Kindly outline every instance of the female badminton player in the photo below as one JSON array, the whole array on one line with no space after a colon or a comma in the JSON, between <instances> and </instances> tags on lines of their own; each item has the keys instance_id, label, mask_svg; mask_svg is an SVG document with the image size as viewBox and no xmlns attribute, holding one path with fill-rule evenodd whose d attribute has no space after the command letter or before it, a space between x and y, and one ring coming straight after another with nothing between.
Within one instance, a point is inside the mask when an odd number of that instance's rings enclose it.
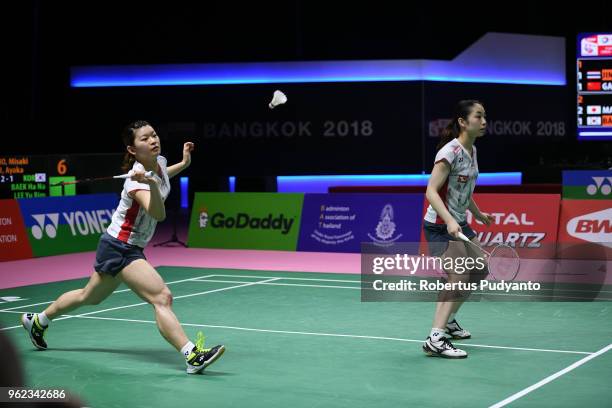
<instances>
[{"instance_id":1,"label":"female badminton player","mask_svg":"<svg viewBox=\"0 0 612 408\"><path fill-rule=\"evenodd\" d=\"M122 137L127 150L124 161L124 171L132 170L133 176L125 181L119 204L106 231L101 237L97 249L93 272L87 285L83 288L64 293L43 312L22 314L21 321L35 347L42 350L48 348L43 336L51 321L56 317L69 312L83 305L97 305L106 298L123 282L141 298L153 306L157 325L162 336L184 356L188 374L199 372L219 358L226 349L222 344L205 350L201 332L195 344L188 339L172 309L172 294L158 273L146 259L142 251L154 234L157 222L164 220L166 216L164 202L170 191L169 179L186 169L191 164L191 153L195 145L189 141L183 145L183 161L168 167L165 157L161 156L160 139L151 125L145 121L136 121L125 127ZM153 176L149 178L144 175L149 171L153 171Z\"/></svg>"},{"instance_id":2,"label":"female badminton player","mask_svg":"<svg viewBox=\"0 0 612 408\"><path fill-rule=\"evenodd\" d=\"M474 100L463 100L458 103L454 116L448 126L444 129L435 159L435 163L427 186L426 195L429 205L424 220L424 233L432 256L440 256L444 259L475 259L480 256L465 242L459 240L458 235L462 231L472 242L480 244L475 233L467 223L466 210L470 210L475 218L488 226L494 218L481 212L472 197L478 173L476 139L483 136L486 130L486 114L483 104ZM456 320L456 315L461 305L469 295L469 291L440 291L431 331L423 345L424 352L429 355L450 358L466 358L468 353L455 347L448 338L465 339L472 337L470 332L462 328ZM486 268L466 270L462 267L460 272L456 266L454 270L446 270L448 277L447 283L470 283L487 275Z\"/></svg>"}]
</instances>

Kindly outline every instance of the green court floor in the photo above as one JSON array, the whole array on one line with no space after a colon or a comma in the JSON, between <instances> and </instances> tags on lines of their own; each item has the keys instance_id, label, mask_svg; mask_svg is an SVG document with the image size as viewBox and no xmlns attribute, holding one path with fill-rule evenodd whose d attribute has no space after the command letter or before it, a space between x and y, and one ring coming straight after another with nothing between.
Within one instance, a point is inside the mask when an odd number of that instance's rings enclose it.
<instances>
[{"instance_id":1,"label":"green court floor","mask_svg":"<svg viewBox=\"0 0 612 408\"><path fill-rule=\"evenodd\" d=\"M470 353L466 360L448 360L424 356L420 345L429 332L435 304L427 302L361 303L359 275L158 267L175 297L174 310L192 339L200 329L207 335L207 345L222 343L228 348L224 356L201 375L186 375L182 357L162 339L156 328L152 308L123 286L100 305L83 308L53 322L46 337L50 349L36 352L19 323L19 312L44 310L45 304L28 306L53 300L65 291L84 286L86 279L0 290L0 297L19 296L24 300L0 304L0 321L22 355L29 387L64 388L79 395L91 407L180 407L185 406L234 407L488 407L510 398L510 407L550 407L603 406L609 399L612 370L612 351L605 351L612 342L612 304L608 302L466 302L457 318L473 334L473 339L455 342ZM577 363L575 370L561 371Z\"/></svg>"}]
</instances>

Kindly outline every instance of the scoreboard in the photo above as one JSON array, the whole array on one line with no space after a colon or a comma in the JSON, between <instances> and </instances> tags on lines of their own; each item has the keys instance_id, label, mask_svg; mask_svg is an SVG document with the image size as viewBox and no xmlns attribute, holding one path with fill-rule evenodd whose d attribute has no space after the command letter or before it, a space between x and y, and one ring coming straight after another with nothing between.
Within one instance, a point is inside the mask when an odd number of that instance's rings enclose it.
<instances>
[{"instance_id":1,"label":"scoreboard","mask_svg":"<svg viewBox=\"0 0 612 408\"><path fill-rule=\"evenodd\" d=\"M93 183L84 183L55 186L53 185L62 182L67 182L89 178L108 176L121 173L122 154L85 154L21 155L0 155L0 199L10 199L33 198L53 196L70 196L80 194L116 192L121 190L121 183L116 181L101 181Z\"/></svg>"},{"instance_id":2,"label":"scoreboard","mask_svg":"<svg viewBox=\"0 0 612 408\"><path fill-rule=\"evenodd\" d=\"M75 185L70 185L54 187L50 185L64 181L74 181L75 177L69 175L69 167L67 158L59 156L37 156L15 155L0 156L0 198L11 198L15 199L24 198L33 198L51 196L76 195Z\"/></svg>"},{"instance_id":3,"label":"scoreboard","mask_svg":"<svg viewBox=\"0 0 612 408\"><path fill-rule=\"evenodd\" d=\"M579 140L612 140L612 33L601 34L582 34L578 35L577 50L577 126Z\"/></svg>"}]
</instances>

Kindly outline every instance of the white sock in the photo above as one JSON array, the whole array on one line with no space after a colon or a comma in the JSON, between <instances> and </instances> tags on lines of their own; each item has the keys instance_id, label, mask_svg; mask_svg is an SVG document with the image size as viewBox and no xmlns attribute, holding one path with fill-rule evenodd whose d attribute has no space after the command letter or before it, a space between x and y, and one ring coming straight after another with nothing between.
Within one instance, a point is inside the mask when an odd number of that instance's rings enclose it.
<instances>
[{"instance_id":1,"label":"white sock","mask_svg":"<svg viewBox=\"0 0 612 408\"><path fill-rule=\"evenodd\" d=\"M186 358L188 357L195 346L191 341L189 341L182 347L181 352L184 356Z\"/></svg>"},{"instance_id":2,"label":"white sock","mask_svg":"<svg viewBox=\"0 0 612 408\"><path fill-rule=\"evenodd\" d=\"M50 321L44 312L38 314L38 319L39 323L43 326L48 326L50 322Z\"/></svg>"},{"instance_id":3,"label":"white sock","mask_svg":"<svg viewBox=\"0 0 612 408\"><path fill-rule=\"evenodd\" d=\"M455 318L456 313L452 313L449 315L448 322L449 323L451 322L456 319Z\"/></svg>"},{"instance_id":4,"label":"white sock","mask_svg":"<svg viewBox=\"0 0 612 408\"><path fill-rule=\"evenodd\" d=\"M434 341L439 341L441 337L443 337L445 333L446 332L442 329L436 328L432 328L430 335L431 340Z\"/></svg>"}]
</instances>

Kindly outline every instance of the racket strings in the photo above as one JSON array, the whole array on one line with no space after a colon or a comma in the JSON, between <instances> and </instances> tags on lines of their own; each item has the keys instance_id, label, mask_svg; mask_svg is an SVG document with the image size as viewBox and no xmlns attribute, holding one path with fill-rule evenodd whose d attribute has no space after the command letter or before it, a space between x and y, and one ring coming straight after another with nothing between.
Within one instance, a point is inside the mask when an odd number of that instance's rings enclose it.
<instances>
[{"instance_id":1,"label":"racket strings","mask_svg":"<svg viewBox=\"0 0 612 408\"><path fill-rule=\"evenodd\" d=\"M511 280L515 278L519 270L520 264L520 259L515 249L508 245L503 244L497 246L492 250L488 259L489 272L497 279L502 280Z\"/></svg>"}]
</instances>

